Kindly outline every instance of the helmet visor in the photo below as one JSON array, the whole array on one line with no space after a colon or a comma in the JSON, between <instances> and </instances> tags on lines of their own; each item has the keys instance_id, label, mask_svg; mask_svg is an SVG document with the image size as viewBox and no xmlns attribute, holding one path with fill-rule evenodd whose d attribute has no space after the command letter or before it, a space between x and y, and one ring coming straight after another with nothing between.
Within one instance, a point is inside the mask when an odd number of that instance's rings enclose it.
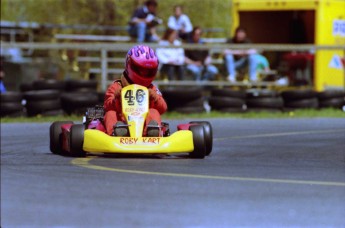
<instances>
[{"instance_id":1,"label":"helmet visor","mask_svg":"<svg viewBox=\"0 0 345 228\"><path fill-rule=\"evenodd\" d=\"M136 73L138 75L145 78L150 78L155 76L157 72L158 68L159 67L145 67L136 63L135 61L131 61L130 67L132 71Z\"/></svg>"}]
</instances>

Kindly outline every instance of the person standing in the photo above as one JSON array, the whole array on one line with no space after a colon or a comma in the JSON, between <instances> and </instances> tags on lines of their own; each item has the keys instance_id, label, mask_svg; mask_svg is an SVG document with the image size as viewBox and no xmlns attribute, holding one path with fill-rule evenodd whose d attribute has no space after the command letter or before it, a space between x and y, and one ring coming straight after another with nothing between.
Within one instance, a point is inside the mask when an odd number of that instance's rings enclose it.
<instances>
[{"instance_id":1,"label":"person standing","mask_svg":"<svg viewBox=\"0 0 345 228\"><path fill-rule=\"evenodd\" d=\"M154 0L147 0L143 6L138 8L134 11L130 21L129 24L129 35L134 38L136 38L137 43L148 42L155 42L159 40L158 36L156 32L156 28L155 28L157 25L162 23L162 20L156 17L156 12L158 5L158 3Z\"/></svg>"},{"instance_id":2,"label":"person standing","mask_svg":"<svg viewBox=\"0 0 345 228\"><path fill-rule=\"evenodd\" d=\"M168 20L168 28L175 30L179 31L178 32L179 37L184 40L187 40L191 37L189 37L193 29L192 23L187 15L183 13L183 9L182 6L178 5L177 4L174 8L174 15L170 16Z\"/></svg>"}]
</instances>

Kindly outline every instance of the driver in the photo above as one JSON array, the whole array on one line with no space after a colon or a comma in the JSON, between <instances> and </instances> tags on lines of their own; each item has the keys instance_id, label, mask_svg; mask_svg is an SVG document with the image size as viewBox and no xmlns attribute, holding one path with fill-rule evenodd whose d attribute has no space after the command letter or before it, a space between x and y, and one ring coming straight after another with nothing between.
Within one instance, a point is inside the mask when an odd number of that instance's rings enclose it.
<instances>
[{"instance_id":1,"label":"driver","mask_svg":"<svg viewBox=\"0 0 345 228\"><path fill-rule=\"evenodd\" d=\"M106 91L104 102L105 115L104 118L107 134L117 136L129 136L128 128L125 124L125 119L122 114L121 103L121 89L126 86L132 84L138 84L147 87L149 92L149 111L145 121L144 135L151 137L159 137L159 128L161 125L161 119L160 115L164 113L167 109L166 103L157 87L152 84L152 82L156 75L159 63L156 55L153 49L145 45L139 45L131 48L127 53L125 65L125 69L120 79L113 82ZM147 126L151 126L148 129Z\"/></svg>"}]
</instances>

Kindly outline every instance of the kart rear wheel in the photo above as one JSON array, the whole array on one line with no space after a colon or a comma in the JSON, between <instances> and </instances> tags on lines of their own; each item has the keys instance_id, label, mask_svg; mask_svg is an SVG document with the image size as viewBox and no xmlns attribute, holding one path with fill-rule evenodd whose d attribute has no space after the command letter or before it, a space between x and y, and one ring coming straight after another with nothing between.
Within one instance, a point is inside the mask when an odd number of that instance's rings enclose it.
<instances>
[{"instance_id":1,"label":"kart rear wheel","mask_svg":"<svg viewBox=\"0 0 345 228\"><path fill-rule=\"evenodd\" d=\"M50 127L50 151L55 154L59 154L63 153L62 144L62 131L61 126L65 124L73 124L73 122L71 121L55 121Z\"/></svg>"},{"instance_id":2,"label":"kart rear wheel","mask_svg":"<svg viewBox=\"0 0 345 228\"><path fill-rule=\"evenodd\" d=\"M206 156L210 155L211 151L212 153L213 141L213 132L211 124L207 121L193 121L189 123L192 124L199 124L203 126L204 128L205 137L206 147Z\"/></svg>"},{"instance_id":3,"label":"kart rear wheel","mask_svg":"<svg viewBox=\"0 0 345 228\"><path fill-rule=\"evenodd\" d=\"M189 154L191 158L204 158L206 154L206 144L204 128L202 125L193 125L189 127L189 130L192 131L193 137L194 151Z\"/></svg>"},{"instance_id":4,"label":"kart rear wheel","mask_svg":"<svg viewBox=\"0 0 345 228\"><path fill-rule=\"evenodd\" d=\"M84 157L86 154L84 150L83 152L84 135L85 127L83 124L76 124L72 126L70 130L70 152L72 156L79 157Z\"/></svg>"}]
</instances>

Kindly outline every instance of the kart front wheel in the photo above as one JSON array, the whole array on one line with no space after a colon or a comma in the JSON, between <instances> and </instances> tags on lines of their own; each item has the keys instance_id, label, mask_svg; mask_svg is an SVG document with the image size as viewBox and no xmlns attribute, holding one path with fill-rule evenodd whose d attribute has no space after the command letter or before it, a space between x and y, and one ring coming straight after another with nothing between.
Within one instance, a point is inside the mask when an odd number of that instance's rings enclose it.
<instances>
[{"instance_id":1,"label":"kart front wheel","mask_svg":"<svg viewBox=\"0 0 345 228\"><path fill-rule=\"evenodd\" d=\"M206 154L206 144L204 128L202 125L193 125L189 127L189 130L192 131L193 137L194 151L190 153L190 157L195 158L204 158Z\"/></svg>"},{"instance_id":2,"label":"kart front wheel","mask_svg":"<svg viewBox=\"0 0 345 228\"><path fill-rule=\"evenodd\" d=\"M189 123L192 124L199 124L203 126L204 128L205 135L206 147L206 156L210 155L211 151L212 153L213 141L213 134L212 125L207 121L193 121Z\"/></svg>"},{"instance_id":3,"label":"kart front wheel","mask_svg":"<svg viewBox=\"0 0 345 228\"><path fill-rule=\"evenodd\" d=\"M83 124L75 124L77 125L73 125L70 130L70 152L72 156L79 157L84 157L86 154L84 150L83 152L84 135L85 127Z\"/></svg>"},{"instance_id":4,"label":"kart front wheel","mask_svg":"<svg viewBox=\"0 0 345 228\"><path fill-rule=\"evenodd\" d=\"M73 124L73 122L71 121L55 121L50 127L50 151L55 154L59 154L63 153L62 144L62 131L61 126L65 124Z\"/></svg>"}]
</instances>

